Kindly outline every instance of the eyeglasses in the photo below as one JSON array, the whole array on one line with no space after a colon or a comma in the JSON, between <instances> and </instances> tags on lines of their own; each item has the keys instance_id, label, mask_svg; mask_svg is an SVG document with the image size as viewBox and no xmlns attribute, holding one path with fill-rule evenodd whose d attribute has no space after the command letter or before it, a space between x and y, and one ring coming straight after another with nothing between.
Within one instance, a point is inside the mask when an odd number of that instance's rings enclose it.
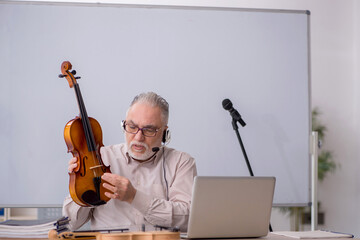
<instances>
[{"instance_id":1,"label":"eyeglasses","mask_svg":"<svg viewBox=\"0 0 360 240\"><path fill-rule=\"evenodd\" d=\"M156 129L154 128L148 127L140 128L132 124L129 124L125 122L123 123L124 129L125 131L131 134L137 134L141 129L142 134L147 137L155 137L157 133L161 128Z\"/></svg>"}]
</instances>

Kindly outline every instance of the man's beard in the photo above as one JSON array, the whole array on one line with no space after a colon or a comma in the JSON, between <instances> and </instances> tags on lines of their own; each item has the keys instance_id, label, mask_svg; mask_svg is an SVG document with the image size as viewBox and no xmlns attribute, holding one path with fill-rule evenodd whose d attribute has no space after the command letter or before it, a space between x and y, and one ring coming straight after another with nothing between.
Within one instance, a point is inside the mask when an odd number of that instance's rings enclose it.
<instances>
[{"instance_id":1,"label":"man's beard","mask_svg":"<svg viewBox=\"0 0 360 240\"><path fill-rule=\"evenodd\" d=\"M150 158L154 153L153 152L149 147L147 144L133 140L134 141L131 141L129 146L128 147L128 152L130 156L131 157L137 160L146 160ZM144 147L145 148L145 152L141 154L137 152L133 152L132 147L134 145L140 145Z\"/></svg>"}]
</instances>

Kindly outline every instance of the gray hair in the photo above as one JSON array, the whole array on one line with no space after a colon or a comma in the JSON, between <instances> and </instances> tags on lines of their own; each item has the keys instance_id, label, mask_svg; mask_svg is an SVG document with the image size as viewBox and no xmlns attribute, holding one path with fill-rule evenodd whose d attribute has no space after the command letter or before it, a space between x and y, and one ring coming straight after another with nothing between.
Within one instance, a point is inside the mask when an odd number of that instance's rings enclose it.
<instances>
[{"instance_id":1,"label":"gray hair","mask_svg":"<svg viewBox=\"0 0 360 240\"><path fill-rule=\"evenodd\" d=\"M169 112L169 105L167 101L159 95L153 92L148 92L146 93L142 93L136 96L135 97L131 103L129 110L134 104L139 103L146 103L153 107L159 107L161 111L163 123L166 125L168 124Z\"/></svg>"}]
</instances>

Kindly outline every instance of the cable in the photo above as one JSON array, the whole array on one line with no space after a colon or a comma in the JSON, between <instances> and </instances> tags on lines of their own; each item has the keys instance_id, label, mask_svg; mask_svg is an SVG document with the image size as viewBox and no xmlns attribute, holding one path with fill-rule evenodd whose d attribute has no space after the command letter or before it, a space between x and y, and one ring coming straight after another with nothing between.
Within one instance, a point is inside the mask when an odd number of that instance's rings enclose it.
<instances>
[{"instance_id":1,"label":"cable","mask_svg":"<svg viewBox=\"0 0 360 240\"><path fill-rule=\"evenodd\" d=\"M163 150L163 174L166 186L166 199L168 202L169 198L169 194L168 183L166 177L165 161L165 158L164 147L162 148Z\"/></svg>"}]
</instances>

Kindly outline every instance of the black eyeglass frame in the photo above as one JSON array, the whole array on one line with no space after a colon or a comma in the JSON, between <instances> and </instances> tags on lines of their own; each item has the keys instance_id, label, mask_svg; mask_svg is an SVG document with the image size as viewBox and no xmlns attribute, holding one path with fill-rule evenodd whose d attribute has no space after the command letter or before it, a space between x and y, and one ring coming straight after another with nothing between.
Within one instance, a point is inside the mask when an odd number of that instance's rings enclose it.
<instances>
[{"instance_id":1,"label":"black eyeglass frame","mask_svg":"<svg viewBox=\"0 0 360 240\"><path fill-rule=\"evenodd\" d=\"M152 128L148 128L148 127L141 128L135 125L131 124L127 124L125 120L123 120L122 123L124 131L125 131L128 133L136 135L140 130L142 134L142 135L146 137L155 137L157 133L161 128L156 129ZM146 131L146 129L150 129L155 131L153 136L146 135L144 132L144 128ZM136 132L130 132L127 130L126 130L126 126L132 126L137 128Z\"/></svg>"}]
</instances>

